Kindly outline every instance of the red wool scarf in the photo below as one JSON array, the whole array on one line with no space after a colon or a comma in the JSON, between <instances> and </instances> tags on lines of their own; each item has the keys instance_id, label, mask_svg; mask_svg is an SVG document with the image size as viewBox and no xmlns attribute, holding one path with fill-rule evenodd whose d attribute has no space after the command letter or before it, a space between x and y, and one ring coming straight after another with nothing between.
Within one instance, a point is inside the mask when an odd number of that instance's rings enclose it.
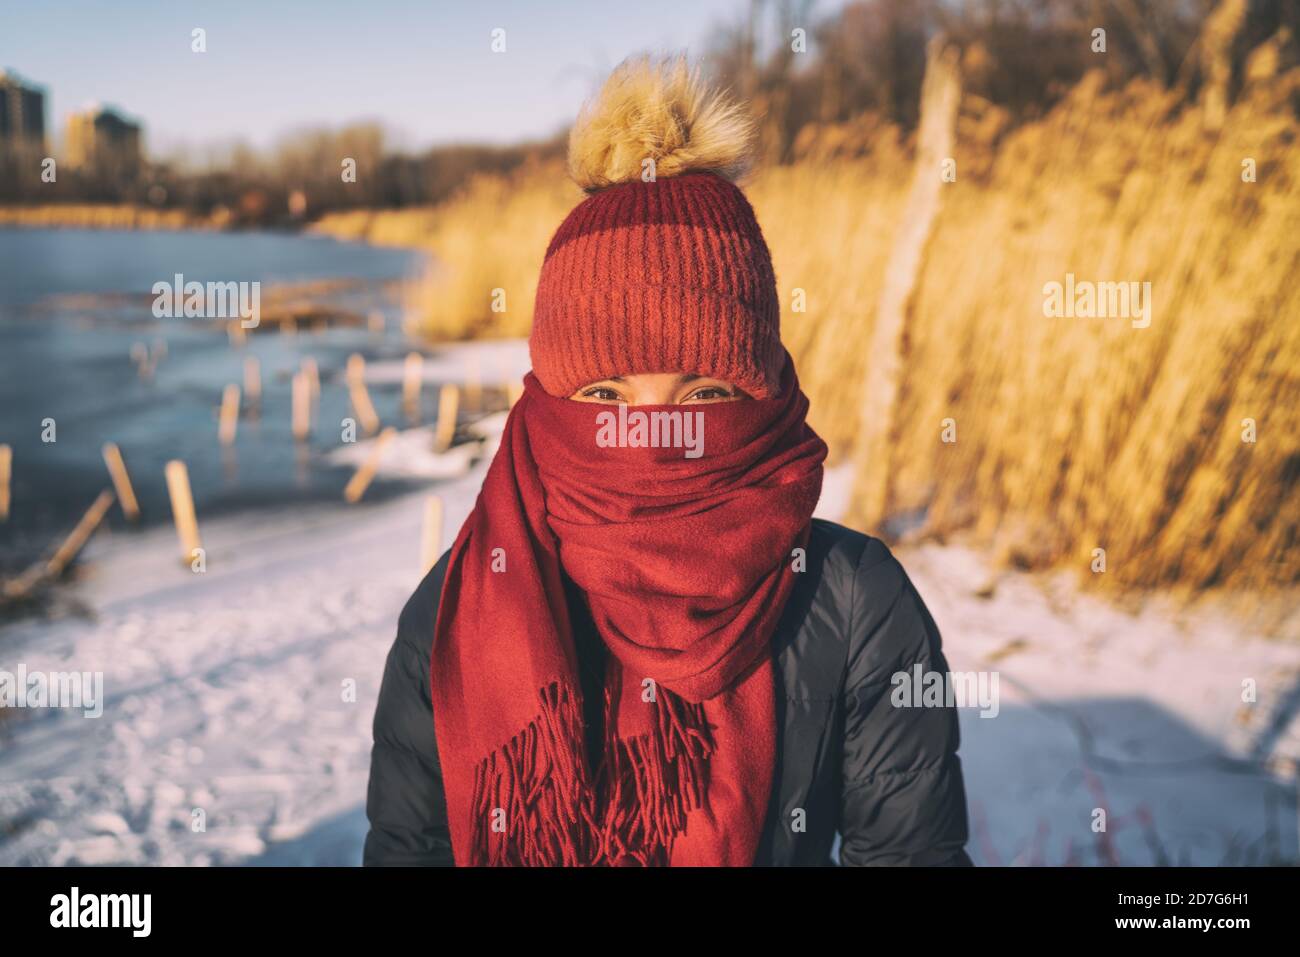
<instances>
[{"instance_id":1,"label":"red wool scarf","mask_svg":"<svg viewBox=\"0 0 1300 957\"><path fill-rule=\"evenodd\" d=\"M461 865L750 865L754 859L772 788L776 727L771 637L794 584L794 549L806 545L827 447L805 422L808 405L788 356L777 397L711 404L632 407L636 412L703 416L703 454L692 458L680 447L611 447L596 440L614 407L549 396L531 373L509 419L475 507L455 540L441 596L431 664L432 701L454 859ZM561 568L583 592L600 638L609 650L604 696L604 754L586 755L581 688ZM629 445L644 437L630 429Z\"/></svg>"}]
</instances>

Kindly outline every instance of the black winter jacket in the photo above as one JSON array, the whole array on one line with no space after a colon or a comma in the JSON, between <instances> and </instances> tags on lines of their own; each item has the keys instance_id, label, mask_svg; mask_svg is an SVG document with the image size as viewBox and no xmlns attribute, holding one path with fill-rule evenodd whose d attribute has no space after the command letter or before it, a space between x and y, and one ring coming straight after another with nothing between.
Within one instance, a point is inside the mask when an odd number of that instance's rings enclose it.
<instances>
[{"instance_id":1,"label":"black winter jacket","mask_svg":"<svg viewBox=\"0 0 1300 957\"><path fill-rule=\"evenodd\" d=\"M969 834L955 709L893 707L891 676L920 664L924 671L948 672L938 632L913 584L882 542L833 523L815 520L807 552L807 569L800 576L772 641L777 677L777 759L767 818L756 862L765 865L830 865L837 833L840 865L970 865L964 846ZM373 726L374 740L367 801L370 828L364 846L364 865L449 865L453 864L434 729L429 676L434 620L448 558L445 553L405 605L386 665ZM601 674L591 657L602 646L590 633L589 619L575 591L569 592L583 677Z\"/></svg>"}]
</instances>

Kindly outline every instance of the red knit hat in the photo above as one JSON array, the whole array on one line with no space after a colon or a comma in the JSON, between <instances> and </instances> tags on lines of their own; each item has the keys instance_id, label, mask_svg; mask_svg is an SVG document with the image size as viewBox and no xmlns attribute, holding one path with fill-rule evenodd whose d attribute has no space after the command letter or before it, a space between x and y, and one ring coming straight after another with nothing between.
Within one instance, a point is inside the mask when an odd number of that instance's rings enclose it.
<instances>
[{"instance_id":1,"label":"red knit hat","mask_svg":"<svg viewBox=\"0 0 1300 957\"><path fill-rule=\"evenodd\" d=\"M586 384L613 376L659 372L689 372L728 380L755 398L768 398L777 390L784 353L779 334L779 305L769 252L749 201L730 180L746 168L752 125L736 105L706 91L682 60L659 63L636 59L622 65L579 119L570 136L570 173L591 194L566 217L549 245L539 279L530 344L533 371L548 394L567 397Z\"/></svg>"}]
</instances>

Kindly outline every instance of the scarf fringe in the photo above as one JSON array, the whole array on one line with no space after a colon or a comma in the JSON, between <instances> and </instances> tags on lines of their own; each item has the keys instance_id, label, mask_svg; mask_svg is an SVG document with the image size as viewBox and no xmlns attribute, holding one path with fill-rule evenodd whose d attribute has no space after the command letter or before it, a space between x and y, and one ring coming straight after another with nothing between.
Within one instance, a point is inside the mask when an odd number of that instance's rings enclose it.
<instances>
[{"instance_id":1,"label":"scarf fringe","mask_svg":"<svg viewBox=\"0 0 1300 957\"><path fill-rule=\"evenodd\" d=\"M702 704L688 702L664 688L656 689L652 733L621 739L615 735L613 705L618 690L605 688L604 750L595 788L584 755L584 727L579 696L569 684L556 681L539 690L540 712L522 731L476 766L473 791L473 864L495 866L556 866L667 865L675 836L684 830L688 813L706 802L708 761L715 748ZM504 830L494 828L504 811Z\"/></svg>"}]
</instances>

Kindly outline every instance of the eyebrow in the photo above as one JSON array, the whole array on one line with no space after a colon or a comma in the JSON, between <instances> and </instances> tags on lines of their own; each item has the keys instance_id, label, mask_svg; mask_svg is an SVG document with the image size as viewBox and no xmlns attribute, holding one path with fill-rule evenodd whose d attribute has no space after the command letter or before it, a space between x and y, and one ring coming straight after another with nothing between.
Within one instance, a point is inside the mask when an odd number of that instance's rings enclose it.
<instances>
[{"instance_id":1,"label":"eyebrow","mask_svg":"<svg viewBox=\"0 0 1300 957\"><path fill-rule=\"evenodd\" d=\"M682 374L679 380L683 384L698 380L705 377L699 374ZM605 381L622 383L626 383L626 378L622 376L612 376L600 381Z\"/></svg>"}]
</instances>

